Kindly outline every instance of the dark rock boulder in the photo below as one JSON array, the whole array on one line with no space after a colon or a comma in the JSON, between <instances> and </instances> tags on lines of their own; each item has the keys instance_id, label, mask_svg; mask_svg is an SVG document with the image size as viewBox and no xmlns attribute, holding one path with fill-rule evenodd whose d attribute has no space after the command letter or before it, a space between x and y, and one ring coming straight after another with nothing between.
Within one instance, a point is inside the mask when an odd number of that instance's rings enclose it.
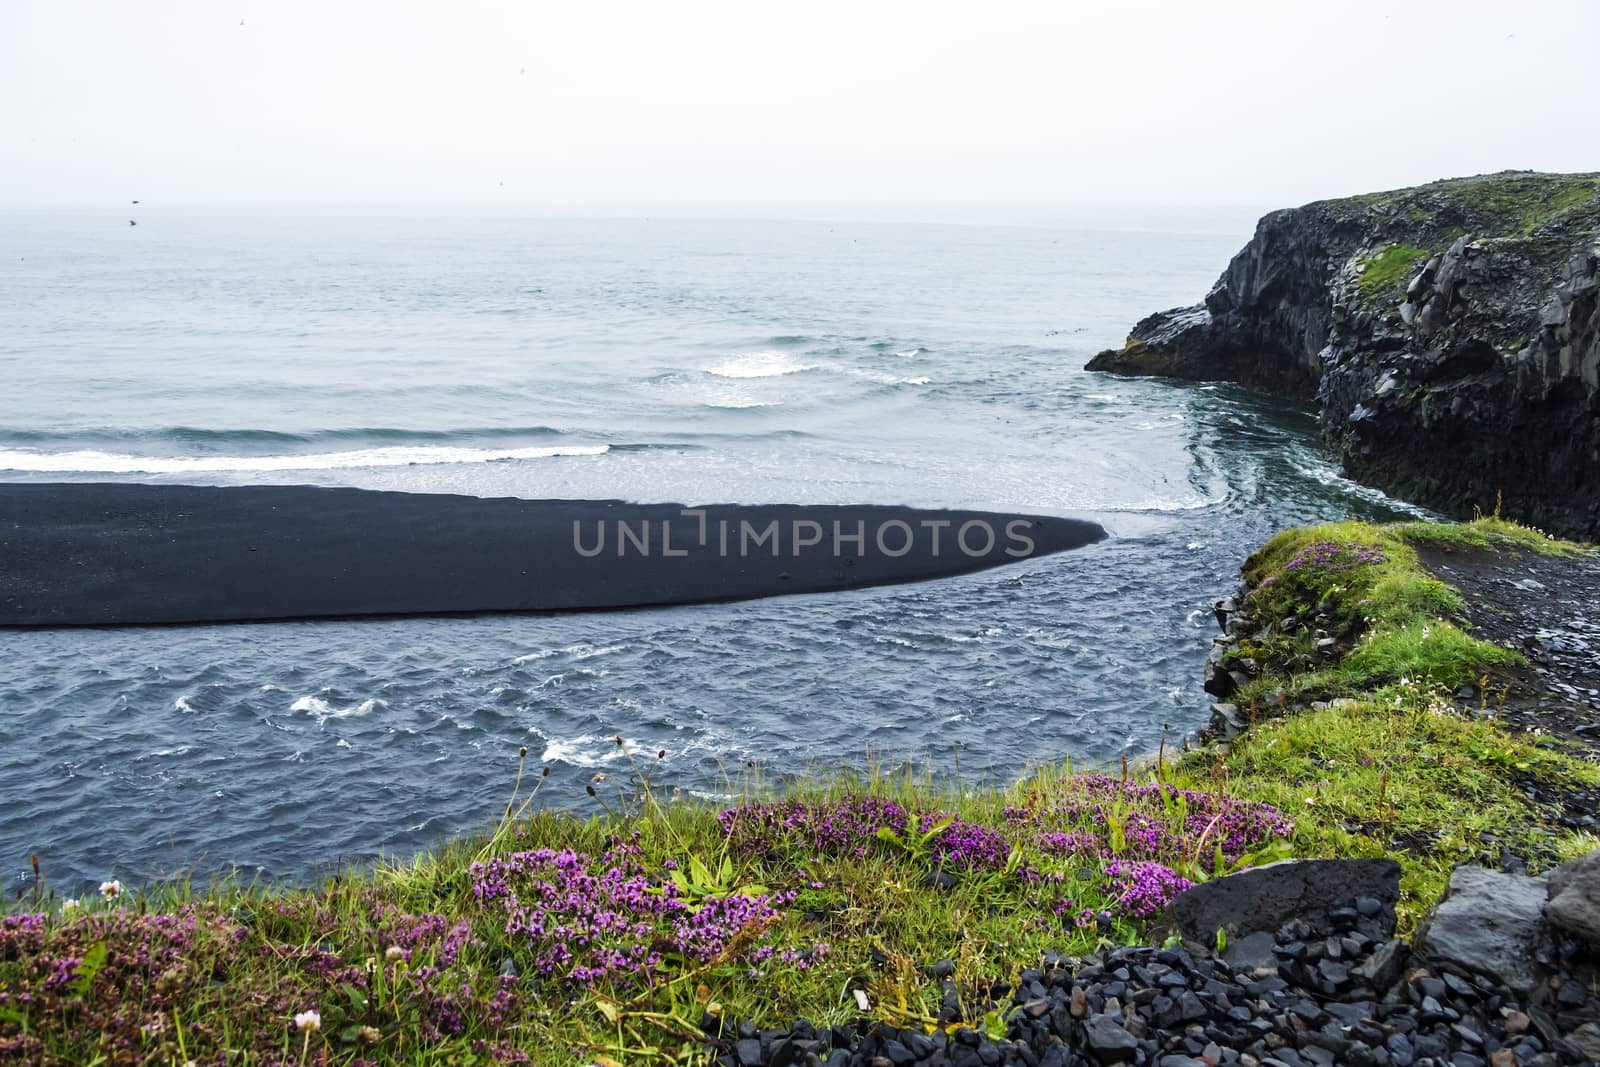
<instances>
[{"instance_id":1,"label":"dark rock boulder","mask_svg":"<svg viewBox=\"0 0 1600 1067\"><path fill-rule=\"evenodd\" d=\"M1516 992L1532 990L1537 978L1534 954L1540 938L1547 892L1547 880L1472 866L1462 866L1453 871L1446 893L1425 920L1416 946L1423 956L1497 979Z\"/></svg>"},{"instance_id":2,"label":"dark rock boulder","mask_svg":"<svg viewBox=\"0 0 1600 1067\"><path fill-rule=\"evenodd\" d=\"M1548 874L1549 899L1544 916L1553 926L1583 938L1592 947L1600 951L1600 849L1556 868Z\"/></svg>"},{"instance_id":3,"label":"dark rock boulder","mask_svg":"<svg viewBox=\"0 0 1600 1067\"><path fill-rule=\"evenodd\" d=\"M1172 902L1172 913L1180 933L1190 941L1204 945L1212 944L1219 928L1244 951L1251 933L1271 932L1287 920L1308 914L1324 914L1350 906L1352 900L1370 902L1365 912L1357 912L1358 920L1370 927L1374 939L1388 938L1395 929L1394 907L1399 897L1400 864L1388 859L1353 860L1293 860L1261 866L1201 884L1178 895Z\"/></svg>"},{"instance_id":4,"label":"dark rock boulder","mask_svg":"<svg viewBox=\"0 0 1600 1067\"><path fill-rule=\"evenodd\" d=\"M1151 315L1136 325L1123 348L1099 353L1088 368L1112 373L1232 381L1318 404L1324 431L1339 450L1348 474L1389 491L1461 515L1502 502L1506 514L1566 535L1593 538L1600 534L1600 174L1561 175L1509 172L1307 205L1266 215L1201 305Z\"/></svg>"}]
</instances>

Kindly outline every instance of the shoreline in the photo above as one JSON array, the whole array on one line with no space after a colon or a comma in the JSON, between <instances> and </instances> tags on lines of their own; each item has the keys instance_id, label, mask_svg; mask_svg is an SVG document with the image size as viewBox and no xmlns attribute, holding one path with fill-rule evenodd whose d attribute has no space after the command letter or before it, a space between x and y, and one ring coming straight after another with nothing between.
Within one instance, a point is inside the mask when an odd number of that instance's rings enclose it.
<instances>
[{"instance_id":1,"label":"shoreline","mask_svg":"<svg viewBox=\"0 0 1600 1067\"><path fill-rule=\"evenodd\" d=\"M590 786L606 815L587 821L538 807L539 771L529 766L499 826L403 863L345 869L316 887L107 887L108 900L66 907L48 890L6 905L0 940L0 1041L50 1064L93 1054L101 1027L146 1050L218 1047L212 1015L264 1060L288 1035L331 1062L415 1062L436 1045L504 1062L657 1062L648 1047L739 1065L807 1062L801 1043L830 1064L861 1063L917 1046L908 1063L1017 1052L1019 1041L1094 1056L1091 1023L1127 1057L1198 1055L1142 994L1126 1003L1093 968L1166 966L1198 979L1215 944L1111 953L1112 945L1161 945L1173 929L1168 906L1189 884L1224 887L1227 873L1287 858L1396 860L1395 927L1360 934L1360 959L1401 953L1462 860L1543 870L1600 846L1593 831L1565 825L1555 795L1600 788L1594 759L1449 701L1455 678L1514 668L1518 655L1476 639L1453 622L1462 601L1420 566L1412 541L1579 560L1588 551L1494 519L1472 524L1337 524L1282 533L1245 563L1253 610L1276 625L1310 594L1306 627L1235 628L1253 644L1219 657L1243 676L1239 699L1259 710L1236 736L1119 771L1092 774L1046 762L1014 784L953 793L951 783L907 773L747 782L728 807L662 796L652 787L653 754L628 752L629 772ZM172 1012L154 1037L121 1006L131 995ZM1283 987L1334 1004L1292 964ZM1533 1048L1495 1019L1484 1021L1500 1046ZM135 941L166 962L129 971ZM58 1014L16 1016L19 992ZM290 1017L317 1010L322 1029L295 1033ZM206 959L240 959L217 986ZM1409 1001L1392 1012L1432 1034ZM1563 1064L1566 1047L1535 1036ZM1340 920L1332 906L1306 929Z\"/></svg>"}]
</instances>

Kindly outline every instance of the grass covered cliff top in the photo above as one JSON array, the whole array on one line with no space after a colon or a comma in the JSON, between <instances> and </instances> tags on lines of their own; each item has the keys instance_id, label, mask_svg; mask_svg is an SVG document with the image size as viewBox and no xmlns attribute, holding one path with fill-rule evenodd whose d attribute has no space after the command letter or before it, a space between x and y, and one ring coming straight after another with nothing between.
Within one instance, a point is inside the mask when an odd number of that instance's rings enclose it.
<instances>
[{"instance_id":1,"label":"grass covered cliff top","mask_svg":"<svg viewBox=\"0 0 1600 1067\"><path fill-rule=\"evenodd\" d=\"M1440 180L1417 186L1320 201L1305 206L1346 220L1366 219L1379 214L1424 227L1436 227L1440 234L1470 232L1483 237L1529 237L1548 226L1578 232L1600 231L1600 173L1543 173L1528 171L1506 171L1497 173Z\"/></svg>"},{"instance_id":2,"label":"grass covered cliff top","mask_svg":"<svg viewBox=\"0 0 1600 1067\"><path fill-rule=\"evenodd\" d=\"M1461 680L1487 681L1518 658L1462 628L1460 595L1422 569L1414 546L1447 543L1505 552L1586 552L1493 519L1462 525L1341 523L1279 534L1245 565L1250 613L1271 620L1319 615L1349 646L1330 661L1311 630L1265 625L1250 649L1260 671L1241 698L1253 722L1235 741L1092 773L1050 763L1006 788L977 788L908 771L764 780L753 770L721 805L661 794L650 784L658 753L631 753L632 775L592 785L602 814L586 819L539 808L539 769L523 767L500 826L409 863L346 872L313 889L167 885L137 891L108 880L99 898L66 902L47 890L9 903L0 924L0 1059L47 1064L695 1063L709 1059L706 1025L846 1022L865 1015L905 1026L1004 1025L988 1006L1046 953L1081 954L1116 944L1164 940L1166 902L1189 883L1283 857L1393 856L1403 864L1402 932L1415 925L1455 864L1516 855L1536 870L1600 847L1600 839L1561 827L1555 796L1600 785L1600 769L1582 752L1503 728L1490 698L1464 709L1452 697ZM935 975L953 978L960 1005L945 1000Z\"/></svg>"},{"instance_id":3,"label":"grass covered cliff top","mask_svg":"<svg viewBox=\"0 0 1600 1067\"><path fill-rule=\"evenodd\" d=\"M1411 277L1429 257L1442 253L1462 236L1525 248L1537 259L1560 262L1577 243L1600 237L1600 173L1554 174L1512 171L1442 180L1415 187L1316 202L1298 210L1317 212L1343 227L1359 226L1373 243L1371 252L1361 261L1357 291L1362 301L1369 304L1397 303Z\"/></svg>"}]
</instances>

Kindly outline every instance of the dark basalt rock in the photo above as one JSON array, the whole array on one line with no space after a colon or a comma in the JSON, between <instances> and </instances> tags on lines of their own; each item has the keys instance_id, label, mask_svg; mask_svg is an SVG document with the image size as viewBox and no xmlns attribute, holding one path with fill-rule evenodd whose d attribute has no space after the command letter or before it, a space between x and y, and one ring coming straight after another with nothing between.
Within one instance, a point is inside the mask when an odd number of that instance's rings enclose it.
<instances>
[{"instance_id":1,"label":"dark basalt rock","mask_svg":"<svg viewBox=\"0 0 1600 1067\"><path fill-rule=\"evenodd\" d=\"M1406 943L1360 929L1377 915L1372 897L1357 895L1320 908L1309 903L1270 935L1266 962L1241 963L1182 949L1132 947L1078 959L1047 952L1017 973L1016 985L991 986L991 996L931 1031L863 1020L822 1033L800 1020L786 1033L739 1025L736 1038L724 1038L722 1026L706 1027L706 1044L720 1067L755 1067L749 1057L759 1052L761 1067L913 1067L1102 1067L1119 1064L1154 1067L1232 1064L1295 1067L1333 1067L1337 1065L1547 1067L1593 1062L1600 1040L1590 989L1595 961L1560 950L1549 956L1551 973L1526 991L1509 990L1496 976L1459 973L1412 951ZM962 1018L1005 1019L1004 1034L960 1023ZM949 968L936 963L926 970L928 981L949 981Z\"/></svg>"},{"instance_id":2,"label":"dark basalt rock","mask_svg":"<svg viewBox=\"0 0 1600 1067\"><path fill-rule=\"evenodd\" d=\"M1524 992L1532 988L1536 979L1533 952L1539 936L1547 895L1547 880L1465 865L1453 871L1446 894L1425 921L1418 947L1428 955L1481 974L1495 977L1512 989Z\"/></svg>"},{"instance_id":3,"label":"dark basalt rock","mask_svg":"<svg viewBox=\"0 0 1600 1067\"><path fill-rule=\"evenodd\" d=\"M1546 909L1546 917L1552 925L1583 938L1593 947L1600 949L1600 851L1596 851L1562 865L1551 872L1548 879L1549 899Z\"/></svg>"},{"instance_id":4,"label":"dark basalt rock","mask_svg":"<svg viewBox=\"0 0 1600 1067\"><path fill-rule=\"evenodd\" d=\"M1230 941L1241 941L1251 933L1275 931L1282 923L1301 915L1335 912L1352 901L1366 902L1372 915L1364 915L1359 905L1349 909L1348 926L1364 926L1375 936L1385 938L1393 934L1395 923L1394 905L1399 899L1400 864L1388 859L1354 860L1293 860L1257 867L1195 886L1175 897L1171 909L1181 935L1200 945L1213 943L1217 930L1225 930Z\"/></svg>"},{"instance_id":5,"label":"dark basalt rock","mask_svg":"<svg viewBox=\"0 0 1600 1067\"><path fill-rule=\"evenodd\" d=\"M1267 215L1200 305L1153 314L1136 325L1123 348L1099 353L1088 368L1122 374L1232 381L1318 404L1324 431L1340 452L1348 474L1401 496L1462 515L1502 503L1506 514L1564 535L1593 539L1600 534L1600 176L1508 172L1312 204Z\"/></svg>"}]
</instances>

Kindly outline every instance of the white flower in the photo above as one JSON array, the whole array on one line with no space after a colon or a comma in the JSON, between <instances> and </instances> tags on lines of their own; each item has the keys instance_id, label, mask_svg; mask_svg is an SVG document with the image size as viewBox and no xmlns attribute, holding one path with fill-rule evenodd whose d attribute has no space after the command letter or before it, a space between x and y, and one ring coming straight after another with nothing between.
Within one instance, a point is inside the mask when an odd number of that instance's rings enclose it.
<instances>
[{"instance_id":1,"label":"white flower","mask_svg":"<svg viewBox=\"0 0 1600 1067\"><path fill-rule=\"evenodd\" d=\"M321 1024L320 1015L314 1008L306 1011L295 1014L293 1018L293 1023L297 1030L308 1033L320 1030Z\"/></svg>"},{"instance_id":2,"label":"white flower","mask_svg":"<svg viewBox=\"0 0 1600 1067\"><path fill-rule=\"evenodd\" d=\"M61 912L66 912L79 909L81 905L81 901L77 898L65 898L61 904Z\"/></svg>"},{"instance_id":3,"label":"white flower","mask_svg":"<svg viewBox=\"0 0 1600 1067\"><path fill-rule=\"evenodd\" d=\"M104 881L99 885L99 893L105 900L110 901L115 899L122 894L123 888L119 880L114 880Z\"/></svg>"},{"instance_id":4,"label":"white flower","mask_svg":"<svg viewBox=\"0 0 1600 1067\"><path fill-rule=\"evenodd\" d=\"M404 950L396 945L390 945L385 952L385 960L388 962L395 962L404 959Z\"/></svg>"}]
</instances>

